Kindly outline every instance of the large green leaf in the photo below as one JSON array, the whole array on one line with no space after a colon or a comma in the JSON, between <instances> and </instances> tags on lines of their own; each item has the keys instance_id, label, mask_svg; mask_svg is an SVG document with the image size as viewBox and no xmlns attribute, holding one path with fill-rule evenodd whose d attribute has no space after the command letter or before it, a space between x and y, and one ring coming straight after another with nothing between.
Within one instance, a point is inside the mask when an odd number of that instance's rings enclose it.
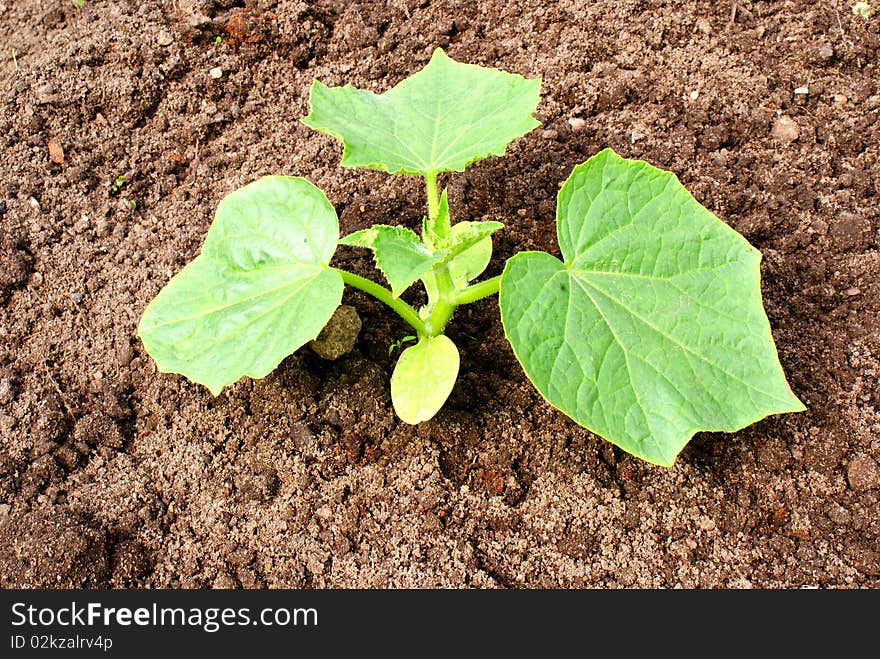
<instances>
[{"instance_id":1,"label":"large green leaf","mask_svg":"<svg viewBox=\"0 0 880 659\"><path fill-rule=\"evenodd\" d=\"M425 246L416 233L407 228L398 226L374 225L373 227L350 234L339 241L341 244L368 248L373 251L376 264L391 285L393 294L396 298L410 285L426 273L441 258Z\"/></svg>"},{"instance_id":2,"label":"large green leaf","mask_svg":"<svg viewBox=\"0 0 880 659\"><path fill-rule=\"evenodd\" d=\"M503 154L508 143L541 124L532 117L539 101L540 81L489 68L455 62L438 47L426 67L381 95L347 85L340 88L330 88L315 80L310 91L310 114L302 120L306 125L341 139L344 145L343 166L372 168L389 172L422 175L452 170L463 171L470 164L485 157Z\"/></svg>"},{"instance_id":3,"label":"large green leaf","mask_svg":"<svg viewBox=\"0 0 880 659\"><path fill-rule=\"evenodd\" d=\"M443 405L454 387L459 368L459 353L453 342L443 334L433 337L424 337L415 345L405 349L398 360L391 378L391 389L393 405L399 418L408 424L416 424L432 418Z\"/></svg>"},{"instance_id":4,"label":"large green leaf","mask_svg":"<svg viewBox=\"0 0 880 659\"><path fill-rule=\"evenodd\" d=\"M558 195L557 228L564 263L543 252L522 252L507 262L500 285L500 306L506 334L523 369L544 397L571 418L631 453L656 464L669 466L696 431L735 431L770 414L804 410L803 405L790 390L781 367L761 300L759 254L745 239L699 204L672 174L605 150L575 168Z\"/></svg>"},{"instance_id":5,"label":"large green leaf","mask_svg":"<svg viewBox=\"0 0 880 659\"><path fill-rule=\"evenodd\" d=\"M245 375L257 378L267 375L282 359L318 335L341 301L343 285L341 276L327 265L335 250L339 230L335 210L321 191L305 179L275 176L261 178L222 199L200 255L173 278L148 305L138 326L138 335L162 372L179 373L208 387L215 394Z\"/></svg>"}]
</instances>

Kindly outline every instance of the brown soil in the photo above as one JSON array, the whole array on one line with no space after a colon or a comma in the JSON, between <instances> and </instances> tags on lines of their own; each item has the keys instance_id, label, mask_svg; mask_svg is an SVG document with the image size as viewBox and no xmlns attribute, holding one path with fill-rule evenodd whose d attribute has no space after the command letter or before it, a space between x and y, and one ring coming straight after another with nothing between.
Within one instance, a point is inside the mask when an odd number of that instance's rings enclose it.
<instances>
[{"instance_id":1,"label":"brown soil","mask_svg":"<svg viewBox=\"0 0 880 659\"><path fill-rule=\"evenodd\" d=\"M848 2L764 1L726 2L624 0L537 2L391 0L387 2L191 0L140 2L1 0L0 5L0 241L0 585L136 587L794 587L875 588L880 586L880 88L880 14L867 21L851 14ZM413 428L397 421L390 406L388 345L406 332L393 313L355 290L344 295L364 320L354 351L332 363L303 348L262 381L243 380L218 397L178 376L159 374L134 333L141 311L167 280L197 253L220 198L264 173L303 175L324 189L340 214L343 233L388 220L416 227L424 201L418 180L339 167L340 144L301 125L312 79L382 91L424 65L437 44L455 58L542 78L541 127L466 173L444 177L457 216L505 221L488 274L498 274L506 257L530 247L555 251L554 196L573 166L606 146L676 172L697 198L762 250L765 303L783 365L809 412L769 418L736 434L699 434L668 471L631 458L549 408L528 383L504 338L494 299L461 310L448 330L462 350L461 377L446 408L432 421ZM336 259L365 276L378 277L365 255L346 247Z\"/></svg>"}]
</instances>

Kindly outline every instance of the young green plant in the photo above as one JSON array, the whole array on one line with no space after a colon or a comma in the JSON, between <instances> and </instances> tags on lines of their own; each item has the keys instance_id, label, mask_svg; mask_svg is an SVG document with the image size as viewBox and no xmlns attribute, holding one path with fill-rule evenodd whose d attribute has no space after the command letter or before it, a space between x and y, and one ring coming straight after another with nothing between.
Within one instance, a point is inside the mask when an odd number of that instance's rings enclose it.
<instances>
[{"instance_id":1,"label":"young green plant","mask_svg":"<svg viewBox=\"0 0 880 659\"><path fill-rule=\"evenodd\" d=\"M534 129L541 81L455 61L438 48L426 67L381 95L347 86L332 89L316 81L310 91L311 111L302 122L343 141L342 165L422 177L428 206L419 234L409 228L382 224L340 238L335 210L321 191L302 177L265 176L221 200L200 255L175 276L146 308L137 332L163 372L181 373L215 393L244 376L264 377L292 352L316 337L340 304L344 285L355 287L385 303L411 327L391 377L392 402L399 418L413 425L437 414L453 389L459 370L459 350L444 332L457 307L498 293L504 331L526 375L549 403L580 424L644 460L668 467L697 430L735 431L770 414L804 410L785 380L761 301L758 250L699 204L671 173L619 156L607 148L574 169L557 196L557 229L561 258L542 252L521 252L508 260L501 275L477 281L492 259L492 235L504 225L489 221L453 221L446 190L440 191L437 176L505 152L508 143ZM390 288L329 264L338 244L370 249ZM399 296L417 281L425 287L428 302L416 310Z\"/></svg>"}]
</instances>

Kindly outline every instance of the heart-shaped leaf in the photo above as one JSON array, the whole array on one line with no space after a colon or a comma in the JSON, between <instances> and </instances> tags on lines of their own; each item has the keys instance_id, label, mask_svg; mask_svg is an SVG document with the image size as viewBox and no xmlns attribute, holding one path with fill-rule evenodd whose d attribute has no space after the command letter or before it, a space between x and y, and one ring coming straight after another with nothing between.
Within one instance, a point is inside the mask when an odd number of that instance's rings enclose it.
<instances>
[{"instance_id":1,"label":"heart-shaped leaf","mask_svg":"<svg viewBox=\"0 0 880 659\"><path fill-rule=\"evenodd\" d=\"M222 199L200 255L173 278L147 307L137 329L140 338L162 372L179 373L208 387L215 394L245 375L257 378L267 375L281 360L318 335L341 301L343 285L341 275L327 265L334 252L339 233L335 210L321 191L305 179L275 176L261 178Z\"/></svg>"},{"instance_id":2,"label":"heart-shaped leaf","mask_svg":"<svg viewBox=\"0 0 880 659\"><path fill-rule=\"evenodd\" d=\"M408 424L417 424L432 418L443 405L454 387L459 368L459 353L453 342L443 334L438 336L422 338L416 345L406 348L401 354L391 378L391 391L394 408L399 418Z\"/></svg>"},{"instance_id":3,"label":"heart-shaped leaf","mask_svg":"<svg viewBox=\"0 0 880 659\"><path fill-rule=\"evenodd\" d=\"M735 431L771 414L804 410L803 405L790 390L781 367L761 300L759 254L745 239L699 204L672 174L604 150L574 170L558 195L557 227L563 262L544 252L522 252L507 262L500 285L500 305L505 333L526 373L544 397L574 420L631 453L653 463L669 466L697 430Z\"/></svg>"},{"instance_id":4,"label":"heart-shaped leaf","mask_svg":"<svg viewBox=\"0 0 880 659\"><path fill-rule=\"evenodd\" d=\"M508 143L541 124L532 117L539 101L540 81L494 69L455 62L438 47L426 67L381 95L347 85L340 88L330 88L315 80L310 91L310 114L302 120L306 125L341 139L344 144L342 165L371 168L389 172L422 175L447 171L463 171L470 164L485 157L503 154Z\"/></svg>"}]
</instances>

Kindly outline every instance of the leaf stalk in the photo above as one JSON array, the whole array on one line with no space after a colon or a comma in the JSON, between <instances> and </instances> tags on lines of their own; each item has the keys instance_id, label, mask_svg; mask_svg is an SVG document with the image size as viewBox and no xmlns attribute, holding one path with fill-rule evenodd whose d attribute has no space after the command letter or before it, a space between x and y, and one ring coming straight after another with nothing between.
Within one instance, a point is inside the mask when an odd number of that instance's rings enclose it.
<instances>
[{"instance_id":1,"label":"leaf stalk","mask_svg":"<svg viewBox=\"0 0 880 659\"><path fill-rule=\"evenodd\" d=\"M468 304L495 294L499 292L500 286L501 274L489 279L467 287L460 291L456 298L456 304Z\"/></svg>"},{"instance_id":2,"label":"leaf stalk","mask_svg":"<svg viewBox=\"0 0 880 659\"><path fill-rule=\"evenodd\" d=\"M434 304L428 317L424 323L429 336L436 336L443 333L444 329L454 312L458 304L456 300L455 285L447 265L443 265L435 270L438 298Z\"/></svg>"},{"instance_id":3,"label":"leaf stalk","mask_svg":"<svg viewBox=\"0 0 880 659\"><path fill-rule=\"evenodd\" d=\"M415 309L401 299L394 297L391 291L368 279L341 269L334 268L342 277L344 283L367 293L388 306L394 311L417 332L420 337L428 334L425 324L421 319Z\"/></svg>"}]
</instances>

